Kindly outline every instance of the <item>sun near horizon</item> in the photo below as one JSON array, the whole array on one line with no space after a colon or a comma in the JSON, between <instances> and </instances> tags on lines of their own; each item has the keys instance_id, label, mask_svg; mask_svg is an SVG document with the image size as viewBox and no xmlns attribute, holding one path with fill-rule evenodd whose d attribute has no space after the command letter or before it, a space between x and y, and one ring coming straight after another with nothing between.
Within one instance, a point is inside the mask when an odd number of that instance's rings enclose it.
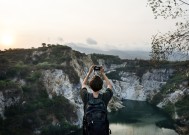
<instances>
[{"instance_id":1,"label":"sun near horizon","mask_svg":"<svg viewBox=\"0 0 189 135\"><path fill-rule=\"evenodd\" d=\"M15 39L11 33L4 33L0 35L0 45L4 47L11 47L12 48L15 42Z\"/></svg>"}]
</instances>

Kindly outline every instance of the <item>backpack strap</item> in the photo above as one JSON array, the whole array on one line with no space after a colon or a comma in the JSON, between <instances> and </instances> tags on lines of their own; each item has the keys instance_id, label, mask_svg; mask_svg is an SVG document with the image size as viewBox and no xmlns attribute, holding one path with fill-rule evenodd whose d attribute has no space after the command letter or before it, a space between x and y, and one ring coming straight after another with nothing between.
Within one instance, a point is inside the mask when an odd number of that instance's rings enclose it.
<instances>
[{"instance_id":1,"label":"backpack strap","mask_svg":"<svg viewBox=\"0 0 189 135\"><path fill-rule=\"evenodd\" d=\"M84 112L85 114L86 107L88 103L89 99L90 93L87 93L87 100L85 104L84 105Z\"/></svg>"},{"instance_id":2,"label":"backpack strap","mask_svg":"<svg viewBox=\"0 0 189 135\"><path fill-rule=\"evenodd\" d=\"M93 97L93 93L88 93L87 96L87 102L91 99L95 99ZM97 99L101 99L102 100L103 99L103 95L99 93L99 94Z\"/></svg>"}]
</instances>

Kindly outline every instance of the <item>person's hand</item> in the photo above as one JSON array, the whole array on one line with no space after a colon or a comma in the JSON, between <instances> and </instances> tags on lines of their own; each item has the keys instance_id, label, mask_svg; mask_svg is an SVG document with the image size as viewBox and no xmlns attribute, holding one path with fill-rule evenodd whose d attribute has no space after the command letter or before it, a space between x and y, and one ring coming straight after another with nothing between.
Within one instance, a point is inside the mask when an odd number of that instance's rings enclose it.
<instances>
[{"instance_id":1,"label":"person's hand","mask_svg":"<svg viewBox=\"0 0 189 135\"><path fill-rule=\"evenodd\" d=\"M89 72L89 76L91 74L94 69L95 65L92 65L89 69L88 74Z\"/></svg>"},{"instance_id":2,"label":"person's hand","mask_svg":"<svg viewBox=\"0 0 189 135\"><path fill-rule=\"evenodd\" d=\"M104 70L103 65L102 67L101 65L100 72L103 76Z\"/></svg>"}]
</instances>

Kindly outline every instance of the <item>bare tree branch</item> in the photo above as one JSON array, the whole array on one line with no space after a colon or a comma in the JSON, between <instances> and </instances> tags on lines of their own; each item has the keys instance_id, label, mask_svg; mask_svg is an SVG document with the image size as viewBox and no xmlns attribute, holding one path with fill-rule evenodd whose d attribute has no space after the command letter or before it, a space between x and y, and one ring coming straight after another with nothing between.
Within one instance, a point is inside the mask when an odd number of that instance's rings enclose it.
<instances>
[{"instance_id":1,"label":"bare tree branch","mask_svg":"<svg viewBox=\"0 0 189 135\"><path fill-rule=\"evenodd\" d=\"M174 19L178 17L183 17L186 22L180 22L176 23L177 28L178 27L176 31L172 32L168 32L164 34L159 33L153 36L152 37L152 43L151 41L152 47L151 58L153 59L160 60L164 60L168 59L170 55L172 55L176 52L185 55L186 59L189 54L189 21L186 17L185 19L184 17L189 11L185 9L188 7L182 5L189 5L189 3L186 2L182 0L148 0L148 4L151 8L153 13L154 13L155 18L159 17L168 18L170 17Z\"/></svg>"},{"instance_id":2,"label":"bare tree branch","mask_svg":"<svg viewBox=\"0 0 189 135\"><path fill-rule=\"evenodd\" d=\"M181 2L187 5L189 5L189 3L185 2L186 1L178 0Z\"/></svg>"}]
</instances>

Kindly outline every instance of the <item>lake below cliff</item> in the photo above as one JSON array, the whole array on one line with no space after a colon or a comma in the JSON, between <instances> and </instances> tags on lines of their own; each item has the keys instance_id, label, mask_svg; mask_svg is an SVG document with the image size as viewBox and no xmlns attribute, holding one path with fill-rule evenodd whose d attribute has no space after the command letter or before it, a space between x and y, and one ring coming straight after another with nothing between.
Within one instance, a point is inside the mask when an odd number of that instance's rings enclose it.
<instances>
[{"instance_id":1,"label":"lake below cliff","mask_svg":"<svg viewBox=\"0 0 189 135\"><path fill-rule=\"evenodd\" d=\"M173 122L168 118L166 114L161 111L156 107L153 106L146 102L128 100L124 100L122 105L126 106L118 111L113 111L110 113L108 115L110 123L110 128L112 132L112 135L179 135L172 129L173 127ZM76 134L78 135L82 135L81 130L78 134L78 131Z\"/></svg>"}]
</instances>

